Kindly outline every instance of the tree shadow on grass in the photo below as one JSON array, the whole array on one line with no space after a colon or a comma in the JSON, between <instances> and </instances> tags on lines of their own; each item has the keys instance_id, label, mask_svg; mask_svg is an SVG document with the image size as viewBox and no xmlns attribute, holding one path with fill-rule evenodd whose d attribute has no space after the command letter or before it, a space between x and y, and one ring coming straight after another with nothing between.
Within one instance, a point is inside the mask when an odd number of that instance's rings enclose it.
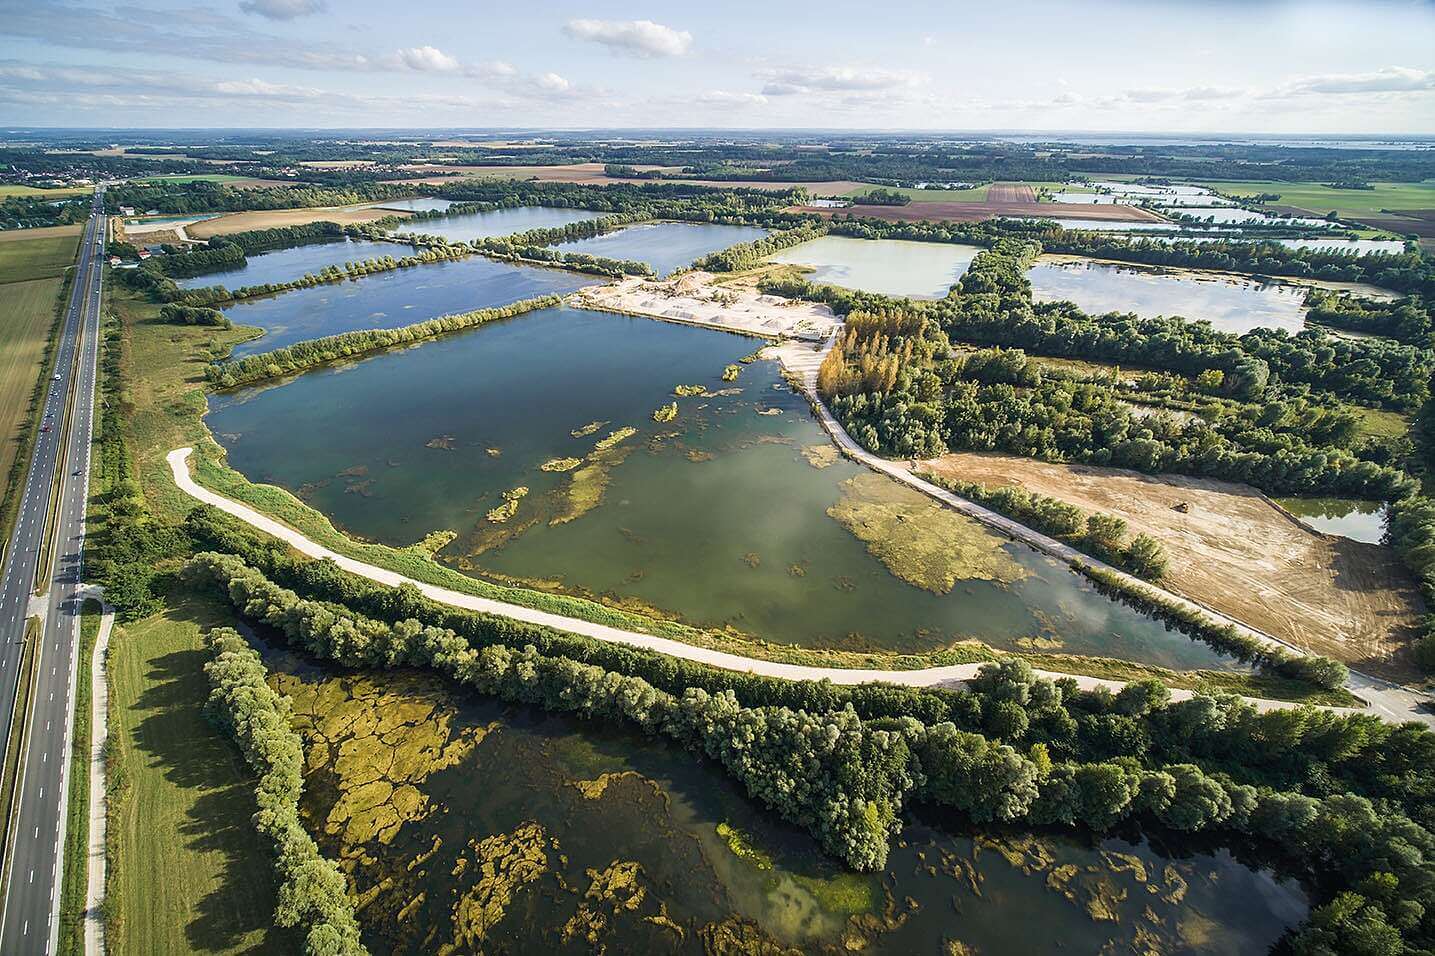
<instances>
[{"instance_id":1,"label":"tree shadow on grass","mask_svg":"<svg viewBox=\"0 0 1435 956\"><path fill-rule=\"evenodd\" d=\"M252 779L237 750L203 715L202 706L209 689L202 669L208 654L197 648L164 653L145 661L147 686L133 706L142 715L133 732L135 747L150 769L158 769L172 786L197 793L175 835L190 852L219 857L219 884L197 903L184 930L188 945L195 952L235 952L252 933L264 932L261 944L243 948L247 952L294 952L300 947L292 932L273 927L274 885L271 851L253 828L250 817L255 810ZM171 603L170 619L194 622L202 627L215 624L213 610L203 602L181 601ZM162 874L143 874L141 878L160 879ZM183 879L183 871L167 876Z\"/></svg>"}]
</instances>

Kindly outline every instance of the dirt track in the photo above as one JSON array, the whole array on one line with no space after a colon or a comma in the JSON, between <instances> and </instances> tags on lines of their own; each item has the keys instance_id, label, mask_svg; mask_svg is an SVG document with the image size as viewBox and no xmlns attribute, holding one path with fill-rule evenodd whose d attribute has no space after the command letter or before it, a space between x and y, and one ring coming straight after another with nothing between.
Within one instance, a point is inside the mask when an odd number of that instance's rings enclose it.
<instances>
[{"instance_id":1,"label":"dirt track","mask_svg":"<svg viewBox=\"0 0 1435 956\"><path fill-rule=\"evenodd\" d=\"M1421 605L1412 581L1389 549L1311 532L1248 486L1179 476L1148 476L1134 471L1048 463L1001 455L959 453L922 464L935 473L991 486L1015 485L1068 502L1089 511L1101 511L1125 517L1132 532L1146 532L1163 543L1171 562L1163 586L1308 650L1334 657L1363 671L1402 681L1418 676L1407 654ZM1189 514L1173 510L1182 501L1190 505Z\"/></svg>"}]
</instances>

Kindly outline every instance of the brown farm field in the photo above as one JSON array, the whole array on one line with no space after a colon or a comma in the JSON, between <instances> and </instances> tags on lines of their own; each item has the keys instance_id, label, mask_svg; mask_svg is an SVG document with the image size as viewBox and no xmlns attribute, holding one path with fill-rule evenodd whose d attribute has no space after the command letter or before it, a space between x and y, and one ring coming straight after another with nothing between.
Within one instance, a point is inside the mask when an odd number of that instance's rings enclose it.
<instances>
[{"instance_id":1,"label":"brown farm field","mask_svg":"<svg viewBox=\"0 0 1435 956\"><path fill-rule=\"evenodd\" d=\"M240 212L186 226L186 232L191 238L202 239L238 232L304 224L319 221L332 221L342 225L369 222L391 215L405 216L405 212L359 206L344 206L270 210L259 210Z\"/></svg>"},{"instance_id":2,"label":"brown farm field","mask_svg":"<svg viewBox=\"0 0 1435 956\"><path fill-rule=\"evenodd\" d=\"M810 207L792 207L795 211L814 212L827 217L853 214L895 222L931 221L974 222L996 217L1039 218L1071 218L1134 222L1163 222L1159 215L1132 206L1041 203L1031 200L994 201L991 197L996 195L999 187L1016 186L1030 194L1030 187L1017 184L995 184L990 188L987 202L915 202L906 206L865 206L846 209L826 209Z\"/></svg>"},{"instance_id":3,"label":"brown farm field","mask_svg":"<svg viewBox=\"0 0 1435 956\"><path fill-rule=\"evenodd\" d=\"M1129 470L1043 462L996 454L954 453L922 464L920 469L993 487L1015 485L1086 509L1124 517L1132 533L1145 532L1163 543L1171 562L1164 586L1304 649L1334 657L1362 670L1400 681L1418 677L1408 652L1423 608L1413 582L1390 549L1311 531L1250 486L1174 475L1152 476ZM1186 513L1174 509L1181 502L1190 505Z\"/></svg>"},{"instance_id":4,"label":"brown farm field","mask_svg":"<svg viewBox=\"0 0 1435 956\"><path fill-rule=\"evenodd\" d=\"M782 182L751 180L730 181L695 179L675 179L655 180L607 177L604 173L604 164L585 163L564 165L466 166L431 164L414 164L403 168L420 178L397 180L392 182L436 185L454 182L458 177L499 178L587 184L631 183L642 184L657 182L704 186L714 188L748 188L775 191L804 187L813 194L826 196L845 195L858 190L871 188L870 184L844 180L828 181ZM660 170L677 173L681 168L637 164L633 167L640 171Z\"/></svg>"},{"instance_id":5,"label":"brown farm field","mask_svg":"<svg viewBox=\"0 0 1435 956\"><path fill-rule=\"evenodd\" d=\"M71 237L77 240L83 229L83 223L76 223L67 225L40 227L26 229L0 230L0 243L25 242L36 239L63 237Z\"/></svg>"}]
</instances>

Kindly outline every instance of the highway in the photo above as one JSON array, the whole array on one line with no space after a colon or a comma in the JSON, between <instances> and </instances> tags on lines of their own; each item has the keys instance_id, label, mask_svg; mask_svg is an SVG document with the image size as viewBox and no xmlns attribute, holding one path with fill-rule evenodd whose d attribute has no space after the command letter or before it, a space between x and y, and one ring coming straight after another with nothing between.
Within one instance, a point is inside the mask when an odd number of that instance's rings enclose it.
<instances>
[{"instance_id":1,"label":"highway","mask_svg":"<svg viewBox=\"0 0 1435 956\"><path fill-rule=\"evenodd\" d=\"M73 718L74 685L79 634L81 566L98 353L105 231L101 186L84 232L52 380L48 382L44 413L48 430L38 434L13 534L6 548L0 588L0 738L7 738L15 710L19 671L24 655L25 624L30 610L57 470L61 479L48 593L34 601L45 608L16 807L6 839L7 870L0 927L0 954L49 954L56 951Z\"/></svg>"}]
</instances>

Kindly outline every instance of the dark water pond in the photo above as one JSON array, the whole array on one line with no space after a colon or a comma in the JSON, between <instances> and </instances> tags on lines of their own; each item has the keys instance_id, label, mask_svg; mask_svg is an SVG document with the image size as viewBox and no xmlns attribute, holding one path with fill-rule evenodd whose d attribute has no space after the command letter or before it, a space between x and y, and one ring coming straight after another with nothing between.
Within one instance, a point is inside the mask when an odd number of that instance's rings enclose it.
<instances>
[{"instance_id":1,"label":"dark water pond","mask_svg":"<svg viewBox=\"0 0 1435 956\"><path fill-rule=\"evenodd\" d=\"M461 260L428 264L242 301L224 309L234 324L259 326L266 334L235 349L236 358L318 337L360 329L395 328L442 315L501 305L545 294L565 294L597 281L568 271L496 262L476 255ZM380 242L384 248L402 253L408 248Z\"/></svg>"},{"instance_id":2,"label":"dark water pond","mask_svg":"<svg viewBox=\"0 0 1435 956\"><path fill-rule=\"evenodd\" d=\"M440 236L450 242L462 242L491 237L504 236L539 228L549 228L570 223L601 218L605 213L582 209L539 207L519 207L485 212L461 214L432 219L416 220L398 225L392 231L399 233L416 233Z\"/></svg>"},{"instance_id":3,"label":"dark water pond","mask_svg":"<svg viewBox=\"0 0 1435 956\"><path fill-rule=\"evenodd\" d=\"M294 700L294 725L306 742L305 822L326 855L340 862L357 902L365 940L374 953L635 953L812 952L1036 954L1053 953L1261 954L1308 910L1301 887L1238 862L1228 851L1165 847L1135 834L1107 839L975 829L924 814L909 814L881 872L854 874L818 853L812 840L751 801L722 770L661 739L457 693L425 675L341 675L272 661L274 686Z\"/></svg>"},{"instance_id":4,"label":"dark water pond","mask_svg":"<svg viewBox=\"0 0 1435 956\"><path fill-rule=\"evenodd\" d=\"M191 288L212 285L226 285L229 289L295 280L306 274L317 274L326 267L390 256L397 258L412 254L412 247L392 243L350 239L333 242L314 243L246 256L247 264L242 267L174 280L181 288Z\"/></svg>"}]
</instances>

